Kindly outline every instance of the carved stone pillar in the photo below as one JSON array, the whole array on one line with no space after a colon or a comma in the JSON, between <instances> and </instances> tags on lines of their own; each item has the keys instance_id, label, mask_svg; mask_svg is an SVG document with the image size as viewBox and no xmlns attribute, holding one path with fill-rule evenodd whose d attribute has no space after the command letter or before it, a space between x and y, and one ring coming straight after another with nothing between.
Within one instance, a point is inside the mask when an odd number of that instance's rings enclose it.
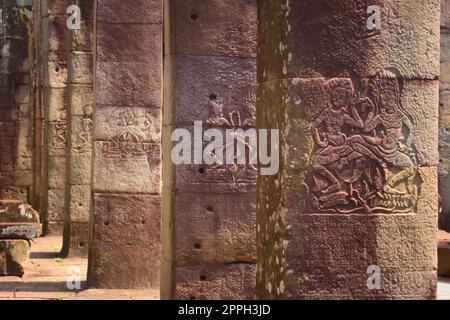
<instances>
[{"instance_id":1,"label":"carved stone pillar","mask_svg":"<svg viewBox=\"0 0 450 320\"><path fill-rule=\"evenodd\" d=\"M248 129L255 126L256 42L256 0L170 0L165 2L166 47L165 70L164 142L163 212L163 248L161 298L166 299L248 299L254 298L254 290L256 255L256 209L255 196L256 170L250 165L185 164L175 165L171 160L171 153L176 143L171 141L171 136L175 129L186 129L193 137L194 121L201 121L204 130L214 128L225 134L226 129Z\"/></svg>"},{"instance_id":2,"label":"carved stone pillar","mask_svg":"<svg viewBox=\"0 0 450 320\"><path fill-rule=\"evenodd\" d=\"M159 287L161 210L160 205L160 128L162 100L162 0L135 0L131 6L128 1L111 0L97 0L96 37L94 77L95 97L93 141L93 202L89 249L88 284L95 287L118 288Z\"/></svg>"},{"instance_id":3,"label":"carved stone pillar","mask_svg":"<svg viewBox=\"0 0 450 320\"><path fill-rule=\"evenodd\" d=\"M44 177L43 182L45 186L43 192L43 206L40 208L44 226L44 232L51 234L62 234L64 218L66 172L67 126L67 110L66 106L67 88L67 74L68 30L66 25L67 17L67 0L42 0L41 5L42 40L43 86L43 105L44 119L43 154Z\"/></svg>"},{"instance_id":4,"label":"carved stone pillar","mask_svg":"<svg viewBox=\"0 0 450 320\"><path fill-rule=\"evenodd\" d=\"M436 297L436 240L438 201L437 197L439 49L439 1L387 0L372 1L381 9L381 30L373 29L365 0L298 1L260 1L258 19L259 23L258 74L258 127L280 129L280 174L273 176L261 176L258 186L258 253L257 290L259 298L276 299L352 298L425 299Z\"/></svg>"},{"instance_id":5,"label":"carved stone pillar","mask_svg":"<svg viewBox=\"0 0 450 320\"><path fill-rule=\"evenodd\" d=\"M92 135L93 123L92 119L93 103L93 79L92 74L93 62L92 47L94 19L94 0L77 0L69 2L80 7L81 17L80 29L70 30L70 42L71 48L69 56L68 83L68 132L67 165L67 175L65 208L64 241L62 252L65 255L87 256L89 236L88 227L91 202L91 177Z\"/></svg>"},{"instance_id":6,"label":"carved stone pillar","mask_svg":"<svg viewBox=\"0 0 450 320\"><path fill-rule=\"evenodd\" d=\"M440 86L440 102L439 109L440 113L439 150L440 155L439 174L439 189L441 205L441 209L439 222L439 228L450 231L450 172L450 1L446 0L441 0L441 59Z\"/></svg>"},{"instance_id":7,"label":"carved stone pillar","mask_svg":"<svg viewBox=\"0 0 450 320\"><path fill-rule=\"evenodd\" d=\"M30 76L32 59L30 55L32 42L30 38L32 13L31 3L25 2L19 5L14 1L1 1L0 6L0 130L0 199L18 200L26 202L31 201L32 189L32 106L31 90L32 81Z\"/></svg>"}]
</instances>

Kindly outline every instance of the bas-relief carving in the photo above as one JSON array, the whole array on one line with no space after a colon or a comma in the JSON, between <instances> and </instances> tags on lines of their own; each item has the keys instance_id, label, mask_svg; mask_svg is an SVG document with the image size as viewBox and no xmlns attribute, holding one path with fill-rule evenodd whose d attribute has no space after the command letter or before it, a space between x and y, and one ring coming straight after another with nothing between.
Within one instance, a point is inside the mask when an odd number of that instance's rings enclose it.
<instances>
[{"instance_id":1,"label":"bas-relief carving","mask_svg":"<svg viewBox=\"0 0 450 320\"><path fill-rule=\"evenodd\" d=\"M148 157L150 159L159 158L160 154L160 138L158 132L158 126L157 119L149 112L141 110L134 110L131 108L124 108L121 110L116 110L113 114L113 123L114 127L119 128L119 133L114 135L109 141L102 142L103 157L108 158L118 158L122 159Z\"/></svg>"},{"instance_id":2,"label":"bas-relief carving","mask_svg":"<svg viewBox=\"0 0 450 320\"><path fill-rule=\"evenodd\" d=\"M210 117L206 121L206 123L212 126L229 127L254 127L256 124L256 108L255 104L256 98L254 93L250 93L243 98L242 104L245 114L243 115L236 108L232 108L232 111L225 115L225 111L224 100L220 96L210 100L208 104L208 108L210 111Z\"/></svg>"},{"instance_id":3,"label":"bas-relief carving","mask_svg":"<svg viewBox=\"0 0 450 320\"><path fill-rule=\"evenodd\" d=\"M90 117L83 117L76 122L76 132L77 132L75 141L74 145L74 149L79 153L86 153L91 151L92 147L92 136L93 122Z\"/></svg>"},{"instance_id":4,"label":"bas-relief carving","mask_svg":"<svg viewBox=\"0 0 450 320\"><path fill-rule=\"evenodd\" d=\"M243 98L242 103L244 115L236 108L231 108L232 111L225 115L224 100L219 96L209 101L208 106L210 111L210 115L206 122L206 124L212 127L225 127L229 129L248 128L254 127L256 123L256 107L255 105L256 97L254 93L249 93ZM256 183L257 175L257 170L256 166L252 164L244 165L237 164L238 155L236 150L233 164L223 164L213 165L193 166L194 175L202 182L215 183L223 183L240 184L245 183L249 184ZM246 147L245 151L247 159L253 147L246 141L241 141ZM223 150L227 150L227 145L224 143ZM240 139L238 136L236 139Z\"/></svg>"},{"instance_id":5,"label":"bas-relief carving","mask_svg":"<svg viewBox=\"0 0 450 320\"><path fill-rule=\"evenodd\" d=\"M66 120L58 119L60 120L53 121L49 123L50 129L51 141L50 145L51 149L56 151L59 150L65 150L66 148L67 123L67 121Z\"/></svg>"},{"instance_id":6,"label":"bas-relief carving","mask_svg":"<svg viewBox=\"0 0 450 320\"><path fill-rule=\"evenodd\" d=\"M364 90L356 91L351 79L331 79L325 85L330 97L329 103L315 119L312 129L312 133L315 144L310 169L306 178L306 187L309 194L309 208L310 212L369 213L404 213L415 212L421 180L416 167L420 156L415 147L415 136L416 122L413 110L408 110L401 102L402 83L391 73L386 71L383 74L358 85Z\"/></svg>"}]
</instances>

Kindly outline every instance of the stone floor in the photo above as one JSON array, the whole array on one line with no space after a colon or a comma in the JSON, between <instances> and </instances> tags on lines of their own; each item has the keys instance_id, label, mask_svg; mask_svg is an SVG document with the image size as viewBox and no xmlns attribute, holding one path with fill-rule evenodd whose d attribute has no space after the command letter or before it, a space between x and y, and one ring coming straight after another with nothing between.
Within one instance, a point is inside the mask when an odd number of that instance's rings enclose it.
<instances>
[{"instance_id":1,"label":"stone floor","mask_svg":"<svg viewBox=\"0 0 450 320\"><path fill-rule=\"evenodd\" d=\"M80 271L81 289L85 284L87 265L87 259L75 258L62 259L57 256L61 248L61 237L36 238L32 244L32 249L29 263L25 266L25 274L23 278L15 277L0 277L0 300L8 300L12 299L25 300L36 300L38 299L49 300L154 300L159 299L159 290L114 290L90 289L84 290L68 289L67 281L71 282L74 272Z\"/></svg>"},{"instance_id":2,"label":"stone floor","mask_svg":"<svg viewBox=\"0 0 450 320\"><path fill-rule=\"evenodd\" d=\"M32 245L32 250L30 260L26 267L24 278L12 277L0 277L0 300L9 300L13 299L22 300L93 300L155 300L159 299L159 290L104 290L100 289L72 290L68 289L67 282L72 275L71 270L81 270L81 281L82 289L85 283L87 266L87 259L75 258L62 259L58 257L58 253L61 247L61 237L36 238ZM450 278L440 278L438 285L438 299L450 300Z\"/></svg>"}]
</instances>

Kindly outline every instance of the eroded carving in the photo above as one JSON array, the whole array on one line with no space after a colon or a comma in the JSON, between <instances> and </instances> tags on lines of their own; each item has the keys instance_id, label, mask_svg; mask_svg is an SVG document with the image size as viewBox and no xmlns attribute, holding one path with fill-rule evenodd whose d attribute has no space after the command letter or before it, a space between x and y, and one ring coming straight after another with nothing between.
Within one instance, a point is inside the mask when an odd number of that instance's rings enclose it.
<instances>
[{"instance_id":1,"label":"eroded carving","mask_svg":"<svg viewBox=\"0 0 450 320\"><path fill-rule=\"evenodd\" d=\"M49 123L49 124L51 131L51 140L50 147L54 150L65 150L66 148L67 125L67 120L59 119L57 120Z\"/></svg>"},{"instance_id":2,"label":"eroded carving","mask_svg":"<svg viewBox=\"0 0 450 320\"><path fill-rule=\"evenodd\" d=\"M257 178L257 167L251 164L245 165L236 164L239 156L238 151L235 149L234 164L223 164L208 166L204 166L200 167L194 166L193 170L195 176L201 181L211 183L228 183L232 184L255 183ZM243 108L246 114L243 116L239 110L234 109L226 115L224 113L224 100L220 97L213 99L209 102L212 116L205 122L212 126L227 127L237 129L240 127L254 127L256 123L256 111L255 102L256 98L254 93L248 93L242 100ZM251 153L252 147L247 141L243 141L240 136L236 136L237 140L245 145L246 157ZM228 146L224 143L223 150L227 150Z\"/></svg>"},{"instance_id":3,"label":"eroded carving","mask_svg":"<svg viewBox=\"0 0 450 320\"><path fill-rule=\"evenodd\" d=\"M142 110L138 111L131 108L124 108L123 110L115 111L113 119L113 124L120 132L116 134L109 141L103 142L102 149L104 158L119 158L123 159L144 157L155 158L159 158L160 152L160 141L157 126L157 121L151 113ZM107 131L113 131L109 127Z\"/></svg>"},{"instance_id":4,"label":"eroded carving","mask_svg":"<svg viewBox=\"0 0 450 320\"><path fill-rule=\"evenodd\" d=\"M421 180L417 170L418 154L415 147L415 126L411 110L406 110L400 101L401 93L401 83L393 73L386 71L364 84L358 85L367 89L356 92L353 80L336 78L328 81L325 85L330 97L328 106L316 117L312 129L312 135L315 143L310 169L306 178L306 187L309 194L310 209L316 212L334 212L349 213L356 212L379 213L406 213L415 211Z\"/></svg>"}]
</instances>

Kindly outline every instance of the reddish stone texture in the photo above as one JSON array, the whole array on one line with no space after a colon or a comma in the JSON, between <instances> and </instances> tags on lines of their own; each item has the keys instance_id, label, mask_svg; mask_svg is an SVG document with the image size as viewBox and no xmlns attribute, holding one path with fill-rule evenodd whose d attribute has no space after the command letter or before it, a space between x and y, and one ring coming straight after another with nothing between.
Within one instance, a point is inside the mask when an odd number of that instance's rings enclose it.
<instances>
[{"instance_id":1,"label":"reddish stone texture","mask_svg":"<svg viewBox=\"0 0 450 320\"><path fill-rule=\"evenodd\" d=\"M31 6L18 6L15 1L3 1L0 5L1 18L0 31L0 47L1 51L0 78L0 199L18 200L27 202L32 200L32 108L30 70L32 59L29 55L31 50L31 39L28 38L31 31Z\"/></svg>"},{"instance_id":2,"label":"reddish stone texture","mask_svg":"<svg viewBox=\"0 0 450 320\"><path fill-rule=\"evenodd\" d=\"M258 241L257 293L260 299L433 299L436 293L436 241L438 202L437 191L438 139L439 1L429 1L418 6L416 1L374 1L382 10L382 30L376 33L367 29L366 2L357 0L341 1L260 2L259 11L258 80L258 128L276 128L280 130L280 171L275 176L259 176L257 205ZM374 277L380 279L380 286L369 280L371 267L379 268Z\"/></svg>"},{"instance_id":3,"label":"reddish stone texture","mask_svg":"<svg viewBox=\"0 0 450 320\"><path fill-rule=\"evenodd\" d=\"M441 0L441 47L440 82L439 121L440 125L439 138L439 152L440 156L439 171L439 186L441 210L439 220L439 228L450 232L450 177L449 173L450 167L450 1L446 0Z\"/></svg>"},{"instance_id":4,"label":"reddish stone texture","mask_svg":"<svg viewBox=\"0 0 450 320\"><path fill-rule=\"evenodd\" d=\"M160 147L162 98L162 1L156 0L137 1L131 6L123 1L103 0L97 2L95 62L95 104L93 130L93 146L92 191L94 195L93 204L92 227L89 246L88 282L90 286L104 288L158 288L160 276L160 229L161 225L160 190Z\"/></svg>"},{"instance_id":5,"label":"reddish stone texture","mask_svg":"<svg viewBox=\"0 0 450 320\"><path fill-rule=\"evenodd\" d=\"M93 103L93 43L92 39L94 35L94 2L90 0L78 0L70 3L79 6L82 13L80 25L81 29L70 30L70 48L68 68L68 95L67 99L68 123L68 147L66 151L67 163L66 169L67 179L65 187L65 193L64 238L62 254L66 256L77 256L88 257L89 219L91 207L91 175L92 159Z\"/></svg>"},{"instance_id":6,"label":"reddish stone texture","mask_svg":"<svg viewBox=\"0 0 450 320\"><path fill-rule=\"evenodd\" d=\"M66 25L68 0L46 0L39 3L40 13L40 18L36 19L41 25L35 27L39 36L38 49L38 59L36 67L38 77L37 86L39 104L38 102L36 123L37 133L42 127L42 142L37 141L37 165L42 167L42 177L37 176L36 181L41 199L39 207L46 234L63 234L65 198L66 168L67 134L67 105L68 93L67 89L68 47L68 30Z\"/></svg>"},{"instance_id":7,"label":"reddish stone texture","mask_svg":"<svg viewBox=\"0 0 450 320\"><path fill-rule=\"evenodd\" d=\"M161 297L167 299L252 299L254 295L256 252L256 211L255 194L256 170L248 165L177 165L170 163L171 151L174 144L170 140L173 129L184 128L192 133L194 121L203 121L203 128L217 128L222 131L232 128L253 128L256 122L255 105L256 61L256 1L250 0L229 1L217 0L182 0L176 1L166 1L166 20L165 96L163 127L165 140L163 144L164 159L163 182L163 247Z\"/></svg>"}]
</instances>

